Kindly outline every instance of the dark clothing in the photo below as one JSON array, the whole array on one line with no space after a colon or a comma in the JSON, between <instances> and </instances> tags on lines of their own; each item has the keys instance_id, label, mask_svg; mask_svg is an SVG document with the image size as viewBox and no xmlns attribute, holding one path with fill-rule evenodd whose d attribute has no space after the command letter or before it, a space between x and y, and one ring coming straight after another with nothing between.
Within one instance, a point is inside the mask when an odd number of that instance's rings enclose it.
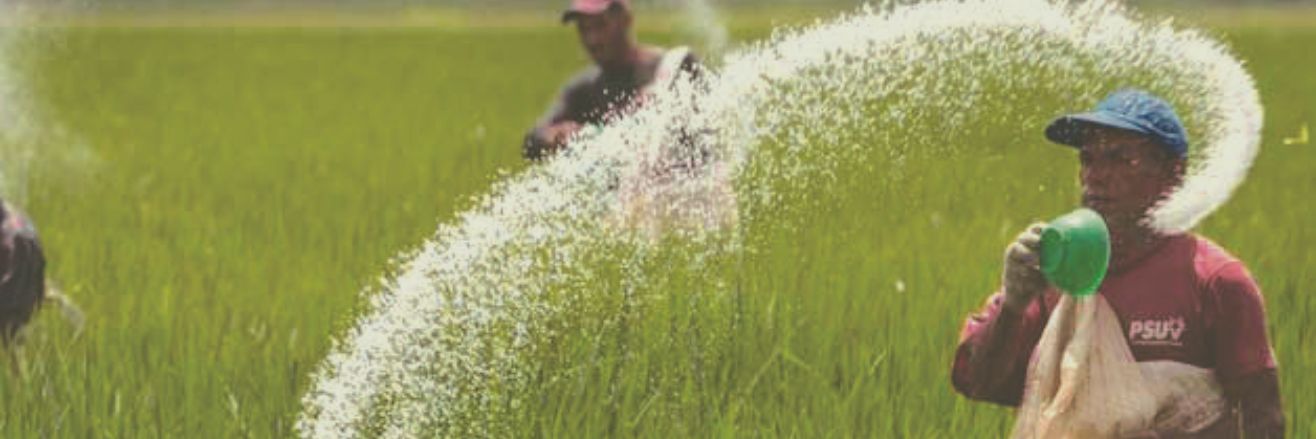
<instances>
[{"instance_id":1,"label":"dark clothing","mask_svg":"<svg viewBox=\"0 0 1316 439\"><path fill-rule=\"evenodd\" d=\"M45 260L35 227L24 215L7 203L0 202L0 345L8 345L40 306L45 294Z\"/></svg>"},{"instance_id":2,"label":"dark clothing","mask_svg":"<svg viewBox=\"0 0 1316 439\"><path fill-rule=\"evenodd\" d=\"M579 73L568 82L535 127L526 134L523 144L523 157L532 160L540 160L551 154L557 146L549 143L550 139L545 139L538 135L539 130L548 126L565 121L575 122L581 125L601 125L618 115L633 111L638 104L636 99L654 80L664 57L659 56L630 71L606 73L597 66L592 66ZM695 76L699 76L699 62L696 56L689 53L682 62L680 70Z\"/></svg>"},{"instance_id":3,"label":"dark clothing","mask_svg":"<svg viewBox=\"0 0 1316 439\"><path fill-rule=\"evenodd\" d=\"M1119 318L1128 344L1136 361L1170 360L1214 370L1231 404L1242 412L1244 425L1256 437L1280 437L1283 433L1283 416L1278 393L1277 367L1266 332L1263 300L1258 287L1242 263L1209 240L1189 234L1172 237L1142 263L1119 273L1110 273L1099 289ZM1016 407L1021 402L1028 363L1060 295L1049 289L1040 300L1035 300L1019 315L1003 307L1003 294L993 294L983 312L966 320L952 373L954 387L968 397ZM1197 437L1238 437L1239 421L1237 414L1227 417ZM995 338L1005 344L988 348L988 340ZM976 358L975 352L992 352L991 358Z\"/></svg>"}]
</instances>

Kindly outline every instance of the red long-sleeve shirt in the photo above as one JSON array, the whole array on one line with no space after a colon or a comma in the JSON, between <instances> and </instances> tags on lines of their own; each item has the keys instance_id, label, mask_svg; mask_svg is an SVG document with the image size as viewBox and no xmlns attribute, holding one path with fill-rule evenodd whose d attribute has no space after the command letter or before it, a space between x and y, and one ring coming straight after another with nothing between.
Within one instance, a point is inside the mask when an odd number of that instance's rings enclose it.
<instances>
[{"instance_id":1,"label":"red long-sleeve shirt","mask_svg":"<svg viewBox=\"0 0 1316 439\"><path fill-rule=\"evenodd\" d=\"M1283 415L1278 393L1277 367L1266 332L1263 301L1260 291L1242 263L1208 239L1188 234L1172 237L1136 267L1109 274L1099 289L1117 315L1133 356L1138 361L1172 360L1214 370L1230 402L1240 405L1245 428L1273 438L1283 434ZM980 314L970 316L964 324L952 371L953 386L967 397L1017 407L1022 398L1028 362L1060 295L1051 289L1018 314L1003 307L1004 296L999 292L991 296ZM1210 430L1210 437L1237 437L1239 417L1228 416ZM995 338L1001 347L988 347L991 333L1004 331L1004 336ZM974 352L996 352L990 358L974 356Z\"/></svg>"}]
</instances>

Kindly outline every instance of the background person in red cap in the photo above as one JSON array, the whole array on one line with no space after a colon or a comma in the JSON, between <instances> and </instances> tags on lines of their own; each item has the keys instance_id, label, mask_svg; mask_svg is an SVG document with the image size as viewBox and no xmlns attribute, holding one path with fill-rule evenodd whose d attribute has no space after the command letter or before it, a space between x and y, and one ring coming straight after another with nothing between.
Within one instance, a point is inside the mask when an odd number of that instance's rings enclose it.
<instances>
[{"instance_id":1,"label":"background person in red cap","mask_svg":"<svg viewBox=\"0 0 1316 439\"><path fill-rule=\"evenodd\" d=\"M565 85L559 95L536 125L525 137L523 144L523 157L532 160L540 160L551 156L564 147L567 141L584 126L601 124L611 117L634 108L638 96L668 69L698 74L698 59L684 48L667 51L658 47L641 45L637 42L632 27L634 19L628 0L573 0L562 16L562 22L575 24L582 45L595 64L579 73Z\"/></svg>"},{"instance_id":2,"label":"background person in red cap","mask_svg":"<svg viewBox=\"0 0 1316 439\"><path fill-rule=\"evenodd\" d=\"M1136 362L1173 361L1212 371L1219 383L1229 411L1218 421L1197 431L1156 432L1154 437L1233 438L1280 438L1285 428L1276 364L1266 330L1266 317L1260 290L1243 263L1209 240L1191 233L1165 234L1151 228L1146 221L1150 210L1182 183L1187 159L1188 143L1182 123L1167 102L1141 91L1126 90L1109 95L1093 112L1057 118L1045 131L1050 141L1078 148L1083 205L1100 213L1110 228L1112 252L1109 271L1099 290L1119 319L1122 331ZM982 313L969 317L962 332L952 371L953 386L961 393L973 399L1018 407L1023 395L1028 363L1060 296L1039 271L1040 223L1027 229L1006 250L1001 290L990 297Z\"/></svg>"}]
</instances>

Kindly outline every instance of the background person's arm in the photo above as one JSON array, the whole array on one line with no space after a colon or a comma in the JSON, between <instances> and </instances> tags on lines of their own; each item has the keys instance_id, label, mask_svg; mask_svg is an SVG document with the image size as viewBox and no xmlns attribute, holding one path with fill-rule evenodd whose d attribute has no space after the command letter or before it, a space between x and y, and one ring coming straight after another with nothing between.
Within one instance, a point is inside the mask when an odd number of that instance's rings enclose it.
<instances>
[{"instance_id":1,"label":"background person's arm","mask_svg":"<svg viewBox=\"0 0 1316 439\"><path fill-rule=\"evenodd\" d=\"M541 160L555 153L563 147L570 136L580 129L580 124L569 119L568 91L564 91L552 104L536 125L525 136L522 147L523 157L530 160Z\"/></svg>"},{"instance_id":2,"label":"background person's arm","mask_svg":"<svg viewBox=\"0 0 1316 439\"><path fill-rule=\"evenodd\" d=\"M581 129L582 125L581 121L583 113L580 95L590 82L591 73L587 70L573 78L561 91L533 128L525 135L522 147L523 157L530 160L541 160L554 154L564 147L567 141Z\"/></svg>"}]
</instances>

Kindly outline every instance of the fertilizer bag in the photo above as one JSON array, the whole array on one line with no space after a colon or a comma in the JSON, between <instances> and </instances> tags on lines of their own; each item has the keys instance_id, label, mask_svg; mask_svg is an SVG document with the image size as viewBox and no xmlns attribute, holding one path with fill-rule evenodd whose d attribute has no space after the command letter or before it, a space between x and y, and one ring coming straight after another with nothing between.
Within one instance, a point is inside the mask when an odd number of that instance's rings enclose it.
<instances>
[{"instance_id":1,"label":"fertilizer bag","mask_svg":"<svg viewBox=\"0 0 1316 439\"><path fill-rule=\"evenodd\" d=\"M1063 294L1051 316L1029 364L1024 397L1012 436L1017 439L1152 437L1167 434L1192 434L1211 426L1225 414L1227 406L1212 371L1173 361L1136 362L1123 336L1119 319L1104 297L1099 294L1079 297Z\"/></svg>"}]
</instances>

